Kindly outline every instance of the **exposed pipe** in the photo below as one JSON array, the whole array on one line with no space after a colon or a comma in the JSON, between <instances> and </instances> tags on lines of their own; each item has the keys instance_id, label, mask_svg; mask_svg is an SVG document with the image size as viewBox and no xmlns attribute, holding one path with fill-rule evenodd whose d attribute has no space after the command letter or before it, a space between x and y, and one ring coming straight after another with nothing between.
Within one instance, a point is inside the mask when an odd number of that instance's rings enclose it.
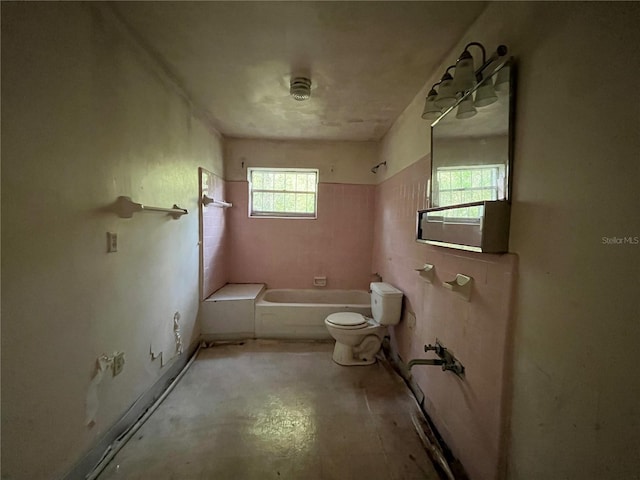
<instances>
[{"instance_id":1,"label":"exposed pipe","mask_svg":"<svg viewBox=\"0 0 640 480\"><path fill-rule=\"evenodd\" d=\"M86 476L86 480L96 480L110 462L137 431L155 411L174 388L188 370L197 357L203 344L199 344L196 350L188 362L159 398L153 404L134 424L108 447L103 457L93 470Z\"/></svg>"}]
</instances>

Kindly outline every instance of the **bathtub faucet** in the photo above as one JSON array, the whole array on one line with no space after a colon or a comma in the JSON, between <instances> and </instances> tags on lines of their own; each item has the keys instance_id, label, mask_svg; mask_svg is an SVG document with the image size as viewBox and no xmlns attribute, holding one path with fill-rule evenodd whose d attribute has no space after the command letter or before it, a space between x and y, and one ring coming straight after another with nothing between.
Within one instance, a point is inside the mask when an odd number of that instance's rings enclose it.
<instances>
[{"instance_id":1,"label":"bathtub faucet","mask_svg":"<svg viewBox=\"0 0 640 480\"><path fill-rule=\"evenodd\" d=\"M464 374L464 367L437 339L435 345L424 345L424 352L433 351L441 358L437 359L413 359L408 362L407 367L409 370L416 365L440 365L443 371L451 371L457 375L461 375Z\"/></svg>"}]
</instances>

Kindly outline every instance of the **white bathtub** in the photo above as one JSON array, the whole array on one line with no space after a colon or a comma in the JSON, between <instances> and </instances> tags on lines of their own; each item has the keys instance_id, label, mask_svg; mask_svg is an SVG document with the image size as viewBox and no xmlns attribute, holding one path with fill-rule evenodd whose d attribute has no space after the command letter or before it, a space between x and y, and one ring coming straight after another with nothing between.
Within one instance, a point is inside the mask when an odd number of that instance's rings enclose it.
<instances>
[{"instance_id":1,"label":"white bathtub","mask_svg":"<svg viewBox=\"0 0 640 480\"><path fill-rule=\"evenodd\" d=\"M371 314L369 293L361 290L322 290L288 289L270 289L263 292L258 298L255 305L255 333L257 338L320 339L331 339L323 320L331 313L350 311L370 316Z\"/></svg>"}]
</instances>

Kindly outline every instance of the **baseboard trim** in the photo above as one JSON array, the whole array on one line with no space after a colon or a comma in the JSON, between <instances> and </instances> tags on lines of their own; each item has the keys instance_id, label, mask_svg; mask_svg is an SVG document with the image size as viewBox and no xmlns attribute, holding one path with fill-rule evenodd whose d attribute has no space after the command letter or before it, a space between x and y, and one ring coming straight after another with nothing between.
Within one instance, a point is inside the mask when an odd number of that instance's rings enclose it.
<instances>
[{"instance_id":1,"label":"baseboard trim","mask_svg":"<svg viewBox=\"0 0 640 480\"><path fill-rule=\"evenodd\" d=\"M108 447L132 426L136 423L139 418L150 408L182 370L197 350L200 339L188 347L187 354L179 356L149 389L137 399L112 427L103 434L91 448L71 469L61 480L84 480L87 476L101 460Z\"/></svg>"}]
</instances>

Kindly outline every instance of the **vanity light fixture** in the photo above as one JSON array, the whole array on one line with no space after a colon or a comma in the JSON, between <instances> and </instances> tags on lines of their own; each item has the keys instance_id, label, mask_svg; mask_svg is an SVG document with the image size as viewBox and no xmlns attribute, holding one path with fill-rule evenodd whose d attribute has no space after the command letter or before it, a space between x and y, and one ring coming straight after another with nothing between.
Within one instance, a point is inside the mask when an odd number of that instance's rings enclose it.
<instances>
[{"instance_id":1,"label":"vanity light fixture","mask_svg":"<svg viewBox=\"0 0 640 480\"><path fill-rule=\"evenodd\" d=\"M477 113L477 109L475 108L473 99L472 95L468 95L461 101L458 107L456 115L456 119L464 119L474 117Z\"/></svg>"},{"instance_id":2,"label":"vanity light fixture","mask_svg":"<svg viewBox=\"0 0 640 480\"><path fill-rule=\"evenodd\" d=\"M456 91L453 84L453 78L449 72L450 69L454 69L457 68L453 65L448 67L439 83L440 84L435 101L435 105L443 110L447 109L452 106L457 102Z\"/></svg>"},{"instance_id":3,"label":"vanity light fixture","mask_svg":"<svg viewBox=\"0 0 640 480\"><path fill-rule=\"evenodd\" d=\"M442 109L436 105L436 99L438 94L435 88L441 82L437 82L431 89L428 94L426 98L425 106L423 110L422 117L423 119L438 118L442 112Z\"/></svg>"},{"instance_id":4,"label":"vanity light fixture","mask_svg":"<svg viewBox=\"0 0 640 480\"><path fill-rule=\"evenodd\" d=\"M501 93L508 92L509 90L510 67L505 65L498 73L496 77L495 84L495 91Z\"/></svg>"},{"instance_id":5,"label":"vanity light fixture","mask_svg":"<svg viewBox=\"0 0 640 480\"><path fill-rule=\"evenodd\" d=\"M465 46L465 48L456 61L454 81L454 86L457 92L463 92L472 88L476 85L476 81L482 79L481 73L479 73L480 78L481 79L477 79L476 76L473 57L469 51L470 47L475 46L480 48L482 53L482 64L486 64L486 51L483 45L477 42L471 42Z\"/></svg>"},{"instance_id":6,"label":"vanity light fixture","mask_svg":"<svg viewBox=\"0 0 640 480\"><path fill-rule=\"evenodd\" d=\"M507 46L499 45L496 50L490 57L486 59L486 51L483 45L478 42L471 42L465 46L455 65L447 67L445 73L440 81L434 84L427 95L422 115L422 119L437 119L477 84L483 82L483 71L494 62L507 54ZM456 115L457 118L469 118L477 113L475 107L484 107L497 101L497 96L492 82L489 80L481 85L475 93L475 102L472 95L469 95L469 103L461 102ZM508 71L501 76L503 69L498 74L495 89L501 91L508 90ZM474 60L468 48L476 46L481 49L482 57L482 65L475 70ZM449 73L450 69L455 69L454 77Z\"/></svg>"},{"instance_id":7,"label":"vanity light fixture","mask_svg":"<svg viewBox=\"0 0 640 480\"><path fill-rule=\"evenodd\" d=\"M478 87L475 93L475 98L474 105L477 107L483 107L491 104L497 101L497 96L494 87L492 78L488 78ZM500 75L500 72L497 74Z\"/></svg>"}]
</instances>

